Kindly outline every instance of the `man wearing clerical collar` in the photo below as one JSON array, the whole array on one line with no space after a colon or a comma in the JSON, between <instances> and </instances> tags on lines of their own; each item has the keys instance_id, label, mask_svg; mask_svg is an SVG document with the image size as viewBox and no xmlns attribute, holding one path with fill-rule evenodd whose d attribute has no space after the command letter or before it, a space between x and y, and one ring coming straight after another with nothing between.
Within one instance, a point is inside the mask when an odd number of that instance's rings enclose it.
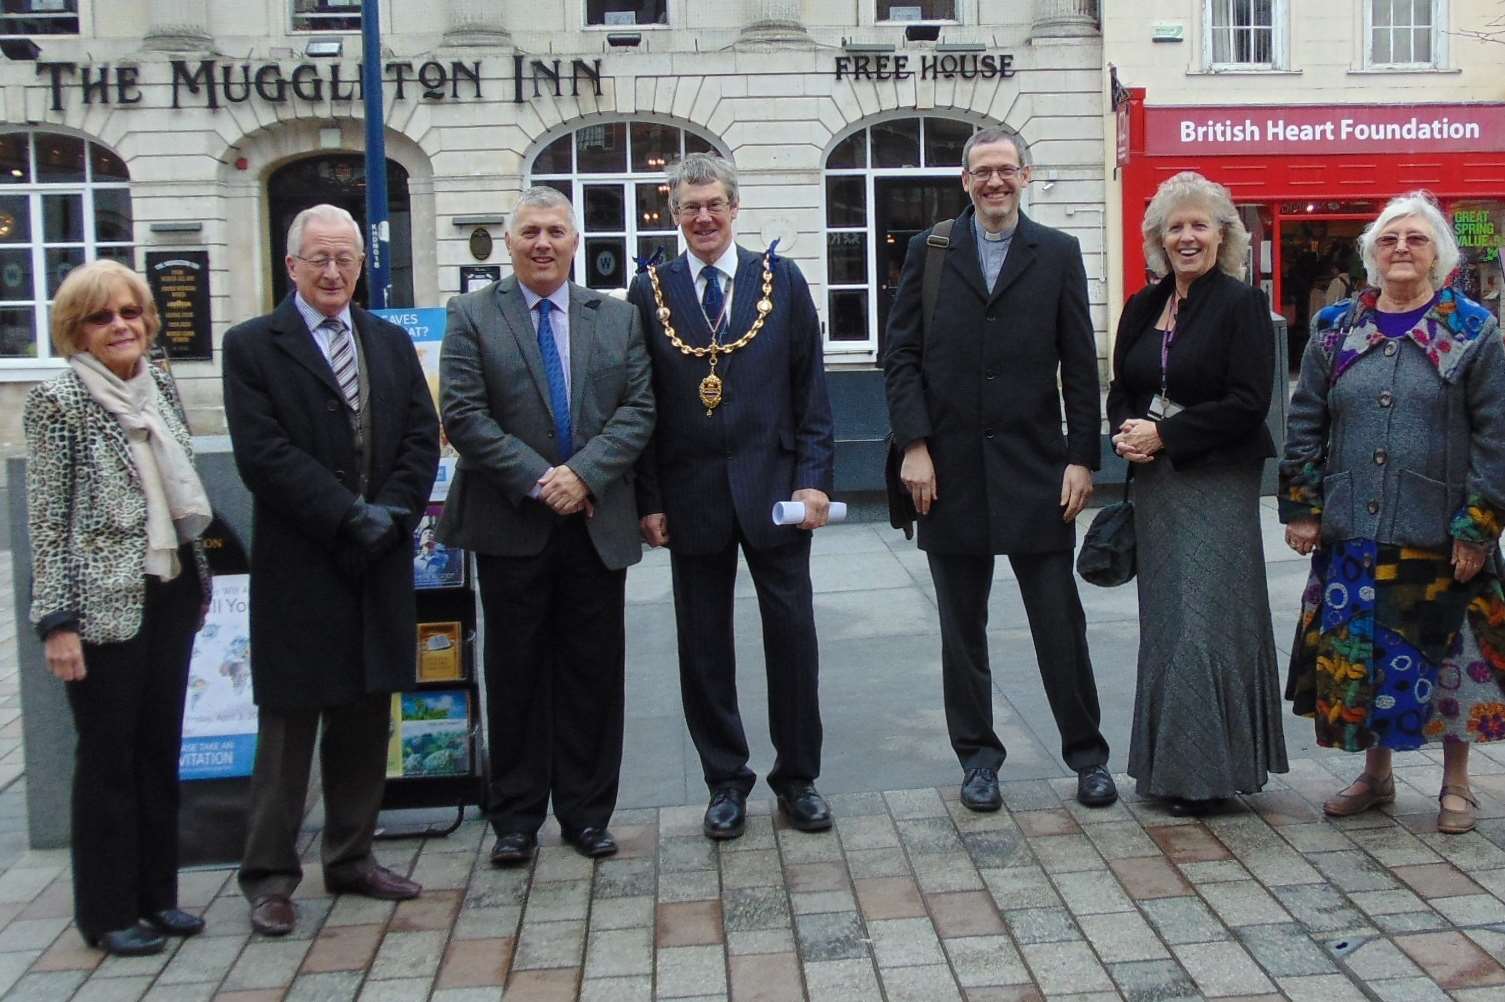
<instances>
[{"instance_id":1,"label":"man wearing clerical collar","mask_svg":"<svg viewBox=\"0 0 1505 1002\"><path fill-rule=\"evenodd\" d=\"M1100 426L1097 357L1081 251L1076 238L1033 221L1019 209L1032 172L1027 146L1016 133L988 127L973 135L963 149L962 183L973 205L956 220L947 237L934 235L943 249L933 304L925 291L930 229L911 240L890 316L885 366L890 419L895 442L905 452L899 477L909 489L918 514L918 546L926 552L936 589L941 629L943 696L950 739L964 772L960 799L970 810L993 811L1002 806L997 774L1006 752L993 726L993 689L988 659L987 617L995 554L1008 554L1028 614L1038 665L1061 737L1063 759L1078 775L1077 799L1092 807L1116 800L1085 636L1085 621L1072 570L1075 519L1092 495L1092 471L1098 467Z\"/></svg>"},{"instance_id":2,"label":"man wearing clerical collar","mask_svg":"<svg viewBox=\"0 0 1505 1002\"><path fill-rule=\"evenodd\" d=\"M686 254L636 277L628 297L641 313L650 351L659 417L652 444L638 466L637 495L643 535L650 545L670 547L678 631L681 689L688 727L711 795L703 830L712 839L736 838L745 829L746 799L755 782L736 696L732 609L739 547L756 587L762 619L771 737L777 757L766 778L791 826L805 831L830 828L831 812L813 784L819 773L822 736L818 699L818 655L809 567L811 531L826 523L833 476L833 431L816 309L805 280L792 261L736 246L733 227L739 211L737 175L730 163L709 154L690 154L667 171L671 204L688 248ZM807 518L797 526L775 526L770 515L775 501L804 502Z\"/></svg>"}]
</instances>

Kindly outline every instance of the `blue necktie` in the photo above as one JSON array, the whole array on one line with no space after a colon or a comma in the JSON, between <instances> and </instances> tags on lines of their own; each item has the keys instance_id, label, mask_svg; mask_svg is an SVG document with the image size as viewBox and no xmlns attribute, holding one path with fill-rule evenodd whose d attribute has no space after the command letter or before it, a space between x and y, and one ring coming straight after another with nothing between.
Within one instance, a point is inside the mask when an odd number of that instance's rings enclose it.
<instances>
[{"instance_id":1,"label":"blue necktie","mask_svg":"<svg viewBox=\"0 0 1505 1002\"><path fill-rule=\"evenodd\" d=\"M548 299L541 299L537 305L539 317L537 331L539 346L548 380L551 409L554 417L560 463L568 460L573 453L573 440L566 377L555 340L550 315L555 305Z\"/></svg>"},{"instance_id":2,"label":"blue necktie","mask_svg":"<svg viewBox=\"0 0 1505 1002\"><path fill-rule=\"evenodd\" d=\"M719 270L713 266L707 266L702 273L705 279L705 285L702 297L702 307L713 334L719 332L720 327L718 323L725 305L724 293L721 286Z\"/></svg>"}]
</instances>

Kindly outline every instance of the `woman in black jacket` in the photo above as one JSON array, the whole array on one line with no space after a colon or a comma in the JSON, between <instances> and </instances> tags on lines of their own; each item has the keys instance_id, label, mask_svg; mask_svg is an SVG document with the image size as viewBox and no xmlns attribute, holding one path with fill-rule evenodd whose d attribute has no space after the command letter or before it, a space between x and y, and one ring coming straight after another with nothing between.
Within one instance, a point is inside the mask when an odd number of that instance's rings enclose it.
<instances>
[{"instance_id":1,"label":"woman in black jacket","mask_svg":"<svg viewBox=\"0 0 1505 1002\"><path fill-rule=\"evenodd\" d=\"M1259 487L1264 460L1275 453L1265 422L1273 388L1273 331L1265 296L1239 279L1249 239L1226 189L1188 171L1164 181L1147 210L1143 226L1147 261L1167 278L1139 292L1127 303L1118 328L1107 408L1117 453L1134 465L1141 642L1129 769L1141 795L1166 799L1173 815L1204 814L1235 793L1259 791L1271 771L1286 772L1275 649L1267 595L1259 515Z\"/></svg>"}]
</instances>

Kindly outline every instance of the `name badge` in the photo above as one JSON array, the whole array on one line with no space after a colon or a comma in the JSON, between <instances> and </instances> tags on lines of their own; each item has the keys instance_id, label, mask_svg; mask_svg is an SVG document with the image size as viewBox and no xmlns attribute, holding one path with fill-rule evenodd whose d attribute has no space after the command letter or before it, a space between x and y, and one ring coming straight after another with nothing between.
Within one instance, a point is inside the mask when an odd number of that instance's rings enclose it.
<instances>
[{"instance_id":1,"label":"name badge","mask_svg":"<svg viewBox=\"0 0 1505 1002\"><path fill-rule=\"evenodd\" d=\"M1181 405L1177 404L1162 393L1157 393L1151 401L1147 416L1152 421L1160 421L1175 416L1185 408Z\"/></svg>"}]
</instances>

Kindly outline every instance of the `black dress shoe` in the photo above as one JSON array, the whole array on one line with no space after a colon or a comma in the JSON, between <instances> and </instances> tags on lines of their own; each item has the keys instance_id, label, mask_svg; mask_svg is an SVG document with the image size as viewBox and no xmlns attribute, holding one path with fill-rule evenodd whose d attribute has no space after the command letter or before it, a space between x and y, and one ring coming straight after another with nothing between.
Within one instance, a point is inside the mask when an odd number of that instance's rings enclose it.
<instances>
[{"instance_id":1,"label":"black dress shoe","mask_svg":"<svg viewBox=\"0 0 1505 1002\"><path fill-rule=\"evenodd\" d=\"M1104 765L1096 765L1078 771L1078 784L1076 798L1080 804L1091 807L1108 806L1115 802L1118 796L1114 780Z\"/></svg>"},{"instance_id":2,"label":"black dress shoe","mask_svg":"<svg viewBox=\"0 0 1505 1002\"><path fill-rule=\"evenodd\" d=\"M490 854L491 865L500 867L525 863L531 860L537 848L537 838L535 833L527 832L511 832L498 836Z\"/></svg>"},{"instance_id":3,"label":"black dress shoe","mask_svg":"<svg viewBox=\"0 0 1505 1002\"><path fill-rule=\"evenodd\" d=\"M149 925L165 935L188 937L201 933L205 927L205 920L195 915L175 908L160 911L146 915L144 919Z\"/></svg>"},{"instance_id":4,"label":"black dress shoe","mask_svg":"<svg viewBox=\"0 0 1505 1002\"><path fill-rule=\"evenodd\" d=\"M996 771L990 768L973 768L966 771L960 793L960 799L964 806L975 812L994 812L1000 809L1003 802L1000 791Z\"/></svg>"},{"instance_id":5,"label":"black dress shoe","mask_svg":"<svg viewBox=\"0 0 1505 1002\"><path fill-rule=\"evenodd\" d=\"M589 858L599 858L614 855L618 850L618 846L609 830L604 827L587 827L576 830L561 829L562 840L573 846L580 855Z\"/></svg>"},{"instance_id":6,"label":"black dress shoe","mask_svg":"<svg viewBox=\"0 0 1505 1002\"><path fill-rule=\"evenodd\" d=\"M1198 799L1172 797L1167 801L1166 806L1167 812L1173 816L1180 817L1202 817L1216 812L1223 803L1222 798Z\"/></svg>"},{"instance_id":7,"label":"black dress shoe","mask_svg":"<svg viewBox=\"0 0 1505 1002\"><path fill-rule=\"evenodd\" d=\"M721 788L714 792L706 810L703 825L703 831L707 837L718 840L738 838L744 833L746 818L746 795L738 788Z\"/></svg>"},{"instance_id":8,"label":"black dress shoe","mask_svg":"<svg viewBox=\"0 0 1505 1002\"><path fill-rule=\"evenodd\" d=\"M811 783L807 783L787 788L778 794L778 807L794 829L809 832L828 830L832 824L832 817L828 804Z\"/></svg>"},{"instance_id":9,"label":"black dress shoe","mask_svg":"<svg viewBox=\"0 0 1505 1002\"><path fill-rule=\"evenodd\" d=\"M85 939L88 944L114 956L143 956L161 953L166 945L162 935L151 928L140 923L130 927L107 932L99 935L85 935Z\"/></svg>"}]
</instances>

